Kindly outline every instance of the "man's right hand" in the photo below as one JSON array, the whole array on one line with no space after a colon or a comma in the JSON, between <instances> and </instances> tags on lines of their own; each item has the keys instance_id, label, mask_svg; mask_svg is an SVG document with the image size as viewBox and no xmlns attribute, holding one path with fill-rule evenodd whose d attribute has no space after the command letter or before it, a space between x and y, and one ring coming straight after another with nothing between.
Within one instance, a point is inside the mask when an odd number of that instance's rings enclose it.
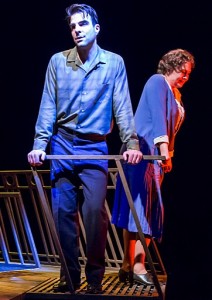
<instances>
[{"instance_id":1,"label":"man's right hand","mask_svg":"<svg viewBox=\"0 0 212 300\"><path fill-rule=\"evenodd\" d=\"M42 150L32 150L32 151L28 153L27 158L28 156L28 162L31 164L29 165L36 166L41 166L43 163L45 159L46 155L46 153Z\"/></svg>"}]
</instances>

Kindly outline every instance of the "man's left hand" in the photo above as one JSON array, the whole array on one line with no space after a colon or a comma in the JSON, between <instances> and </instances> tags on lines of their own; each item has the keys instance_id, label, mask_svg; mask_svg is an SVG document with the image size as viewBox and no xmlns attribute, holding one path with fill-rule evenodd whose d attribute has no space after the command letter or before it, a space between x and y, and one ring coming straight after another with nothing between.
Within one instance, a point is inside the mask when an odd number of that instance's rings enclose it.
<instances>
[{"instance_id":1,"label":"man's left hand","mask_svg":"<svg viewBox=\"0 0 212 300\"><path fill-rule=\"evenodd\" d=\"M137 150L129 149L130 150L126 150L123 154L123 159L128 162L126 163L133 164L137 164L141 161L143 156L142 152Z\"/></svg>"}]
</instances>

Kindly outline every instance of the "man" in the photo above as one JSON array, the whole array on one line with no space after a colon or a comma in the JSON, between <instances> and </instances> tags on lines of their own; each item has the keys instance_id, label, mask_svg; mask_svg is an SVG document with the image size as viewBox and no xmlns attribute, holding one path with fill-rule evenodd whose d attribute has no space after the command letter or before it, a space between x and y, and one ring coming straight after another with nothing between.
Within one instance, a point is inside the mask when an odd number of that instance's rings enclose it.
<instances>
[{"instance_id":1,"label":"man","mask_svg":"<svg viewBox=\"0 0 212 300\"><path fill-rule=\"evenodd\" d=\"M114 118L119 128L121 141L127 145L127 149L123 155L124 160L131 164L138 164L142 158L134 125L133 114L129 92L126 71L123 59L117 54L101 49L97 43L97 37L100 31L97 14L93 8L85 4L74 4L66 9L67 17L75 47L52 56L48 64L41 103L35 129L35 136L33 149L28 155L28 161L33 166L41 166L45 158L47 146L50 142L50 152L54 155L92 155L108 155L106 137L111 131L113 127ZM53 215L61 245L73 285L75 290L80 286L81 270L78 258L79 254L78 189L82 184L84 199L82 205L82 213L86 236L86 254L87 260L85 271L88 293L101 293L102 289L101 285L105 270L105 251L107 239L108 217L104 205L107 189L108 162L104 160L84 160L51 160L52 207ZM64 291L68 289L62 268L60 282L55 288L56 291Z\"/></svg>"}]
</instances>

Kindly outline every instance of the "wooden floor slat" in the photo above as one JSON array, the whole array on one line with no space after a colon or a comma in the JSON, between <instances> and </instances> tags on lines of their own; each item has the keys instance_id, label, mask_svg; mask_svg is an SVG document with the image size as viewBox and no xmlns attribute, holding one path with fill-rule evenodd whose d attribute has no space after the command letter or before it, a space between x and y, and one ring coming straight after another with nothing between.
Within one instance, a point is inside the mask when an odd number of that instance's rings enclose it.
<instances>
[{"instance_id":1,"label":"wooden floor slat","mask_svg":"<svg viewBox=\"0 0 212 300\"><path fill-rule=\"evenodd\" d=\"M41 268L29 270L25 270L6 272L0 272L0 300L64 300L68 299L73 300L81 298L88 300L97 299L108 300L106 299L124 300L129 300L138 298L143 300L148 299L161 300L154 285L152 286L139 285L135 284L131 286L128 284L119 282L118 277L118 272L113 270L106 270L106 272L103 281L103 291L101 295L90 295L86 294L87 283L84 277L82 275L82 283L80 289L73 293L57 293L53 292L53 285L59 281L59 276L60 268L56 266L41 266ZM165 294L166 278L158 276L159 281L161 285L161 289Z\"/></svg>"}]
</instances>

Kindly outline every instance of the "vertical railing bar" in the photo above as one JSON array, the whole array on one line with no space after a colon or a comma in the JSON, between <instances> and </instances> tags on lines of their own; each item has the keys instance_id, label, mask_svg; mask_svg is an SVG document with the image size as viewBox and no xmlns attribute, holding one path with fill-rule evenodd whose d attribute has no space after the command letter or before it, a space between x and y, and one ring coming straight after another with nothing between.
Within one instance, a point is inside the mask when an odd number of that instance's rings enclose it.
<instances>
[{"instance_id":1,"label":"vertical railing bar","mask_svg":"<svg viewBox=\"0 0 212 300\"><path fill-rule=\"evenodd\" d=\"M37 187L41 202L45 211L50 230L51 230L54 241L61 261L61 264L63 268L67 284L70 292L74 292L74 289L65 259L63 253L58 236L55 225L50 208L47 202L45 193L44 193L42 185L39 177L35 167L31 167L32 171Z\"/></svg>"}]
</instances>

